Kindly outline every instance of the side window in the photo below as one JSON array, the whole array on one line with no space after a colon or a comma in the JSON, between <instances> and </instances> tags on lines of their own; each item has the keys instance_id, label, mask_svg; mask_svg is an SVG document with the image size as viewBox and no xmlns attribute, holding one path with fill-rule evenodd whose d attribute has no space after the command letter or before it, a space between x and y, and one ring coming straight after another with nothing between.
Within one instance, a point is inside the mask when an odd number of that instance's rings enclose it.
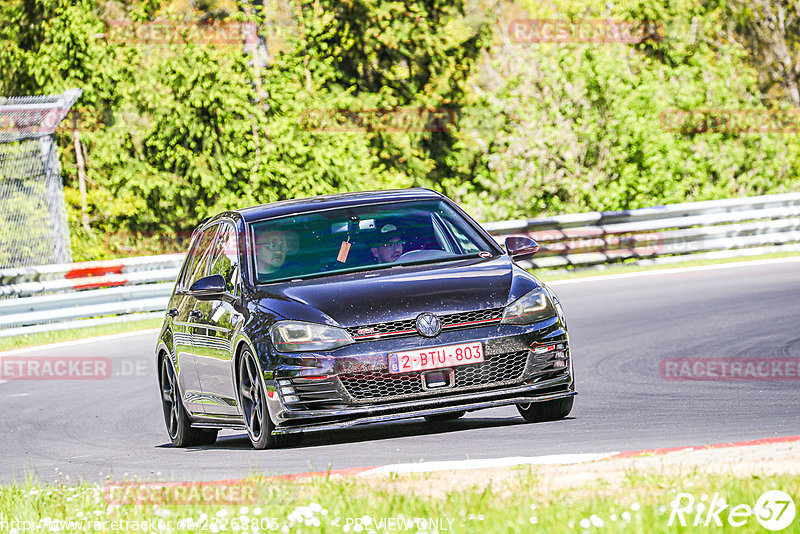
<instances>
[{"instance_id":1,"label":"side window","mask_svg":"<svg viewBox=\"0 0 800 534\"><path fill-rule=\"evenodd\" d=\"M239 274L238 243L236 231L230 224L222 224L216 238L214 246L214 253L209 274L218 274L222 275L226 282L226 290L231 293L236 294L236 290L238 286Z\"/></svg>"},{"instance_id":2,"label":"side window","mask_svg":"<svg viewBox=\"0 0 800 534\"><path fill-rule=\"evenodd\" d=\"M184 288L188 289L197 280L205 276L208 270L209 262L213 249L214 238L220 225L215 225L205 230L201 236L192 259L192 264L185 281Z\"/></svg>"},{"instance_id":3,"label":"side window","mask_svg":"<svg viewBox=\"0 0 800 534\"><path fill-rule=\"evenodd\" d=\"M179 288L186 288L186 281L192 271L192 266L197 253L198 245L200 240L199 237L190 242L190 248L187 254L187 257L180 271L178 279L179 280L178 285Z\"/></svg>"}]
</instances>

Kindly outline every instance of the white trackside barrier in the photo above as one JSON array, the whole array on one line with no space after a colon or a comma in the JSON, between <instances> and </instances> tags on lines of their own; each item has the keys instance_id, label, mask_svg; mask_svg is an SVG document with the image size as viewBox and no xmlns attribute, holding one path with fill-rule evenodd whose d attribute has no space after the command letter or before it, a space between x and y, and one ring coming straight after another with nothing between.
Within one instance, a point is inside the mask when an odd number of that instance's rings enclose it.
<instances>
[{"instance_id":1,"label":"white trackside barrier","mask_svg":"<svg viewBox=\"0 0 800 534\"><path fill-rule=\"evenodd\" d=\"M531 260L522 262L523 266L536 269L599 266L623 260L646 264L679 262L688 259L712 259L787 251L800 251L800 193L784 194L677 204L621 211L584 213L483 224L500 244L507 235L527 235L539 242L540 250ZM0 270L0 337L72 328L162 316L184 255L172 254L127 259Z\"/></svg>"},{"instance_id":2,"label":"white trackside barrier","mask_svg":"<svg viewBox=\"0 0 800 534\"><path fill-rule=\"evenodd\" d=\"M525 266L534 268L583 267L631 259L639 263L671 263L687 260L686 255L692 254L692 259L719 258L798 250L800 242L800 193L784 194L677 204L621 211L583 213L525 220L490 223L483 225L500 243L508 235L528 235L540 243L540 251Z\"/></svg>"}]
</instances>

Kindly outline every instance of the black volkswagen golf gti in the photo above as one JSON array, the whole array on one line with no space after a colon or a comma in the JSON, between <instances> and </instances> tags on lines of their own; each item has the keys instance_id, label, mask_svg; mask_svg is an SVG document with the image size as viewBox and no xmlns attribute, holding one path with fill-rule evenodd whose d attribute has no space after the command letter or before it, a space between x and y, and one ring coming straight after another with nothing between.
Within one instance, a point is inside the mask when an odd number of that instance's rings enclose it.
<instances>
[{"instance_id":1,"label":"black volkswagen golf gti","mask_svg":"<svg viewBox=\"0 0 800 534\"><path fill-rule=\"evenodd\" d=\"M507 237L505 250L450 199L426 189L341 194L285 201L222 213L202 223L193 233L190 249L176 283L156 349L164 417L170 438L176 447L214 443L220 429L245 429L256 449L282 446L308 431L321 431L374 422L420 417L432 422L453 419L478 409L514 404L527 422L563 419L572 409L575 388L565 320L557 296L539 280L515 264L514 260L534 254L539 246L527 237Z\"/></svg>"}]
</instances>

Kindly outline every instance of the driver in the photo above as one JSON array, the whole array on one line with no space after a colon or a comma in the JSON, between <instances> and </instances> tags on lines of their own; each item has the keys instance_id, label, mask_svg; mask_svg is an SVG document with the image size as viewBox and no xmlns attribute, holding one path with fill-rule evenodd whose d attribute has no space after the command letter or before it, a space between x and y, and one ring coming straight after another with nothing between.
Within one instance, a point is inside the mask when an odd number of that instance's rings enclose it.
<instances>
[{"instance_id":1,"label":"driver","mask_svg":"<svg viewBox=\"0 0 800 534\"><path fill-rule=\"evenodd\" d=\"M271 273L282 267L285 261L288 248L287 238L284 232L276 231L272 231L256 236L256 255L259 274Z\"/></svg>"},{"instance_id":2,"label":"driver","mask_svg":"<svg viewBox=\"0 0 800 534\"><path fill-rule=\"evenodd\" d=\"M376 238L375 246L371 247L371 251L378 263L388 263L396 261L403 253L406 244L400 231L394 224L385 224L380 229Z\"/></svg>"}]
</instances>

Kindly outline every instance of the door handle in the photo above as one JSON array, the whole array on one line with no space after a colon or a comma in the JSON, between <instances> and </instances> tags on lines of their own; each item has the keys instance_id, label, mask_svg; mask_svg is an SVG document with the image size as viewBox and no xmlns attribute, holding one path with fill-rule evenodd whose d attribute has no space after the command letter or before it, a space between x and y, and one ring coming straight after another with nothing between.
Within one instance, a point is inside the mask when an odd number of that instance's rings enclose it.
<instances>
[{"instance_id":1,"label":"door handle","mask_svg":"<svg viewBox=\"0 0 800 534\"><path fill-rule=\"evenodd\" d=\"M178 314L179 313L177 309L173 308L166 312L170 317L175 318Z\"/></svg>"},{"instance_id":2,"label":"door handle","mask_svg":"<svg viewBox=\"0 0 800 534\"><path fill-rule=\"evenodd\" d=\"M201 311L197 310L192 310L189 314L190 317L194 319L203 319L204 315Z\"/></svg>"}]
</instances>

